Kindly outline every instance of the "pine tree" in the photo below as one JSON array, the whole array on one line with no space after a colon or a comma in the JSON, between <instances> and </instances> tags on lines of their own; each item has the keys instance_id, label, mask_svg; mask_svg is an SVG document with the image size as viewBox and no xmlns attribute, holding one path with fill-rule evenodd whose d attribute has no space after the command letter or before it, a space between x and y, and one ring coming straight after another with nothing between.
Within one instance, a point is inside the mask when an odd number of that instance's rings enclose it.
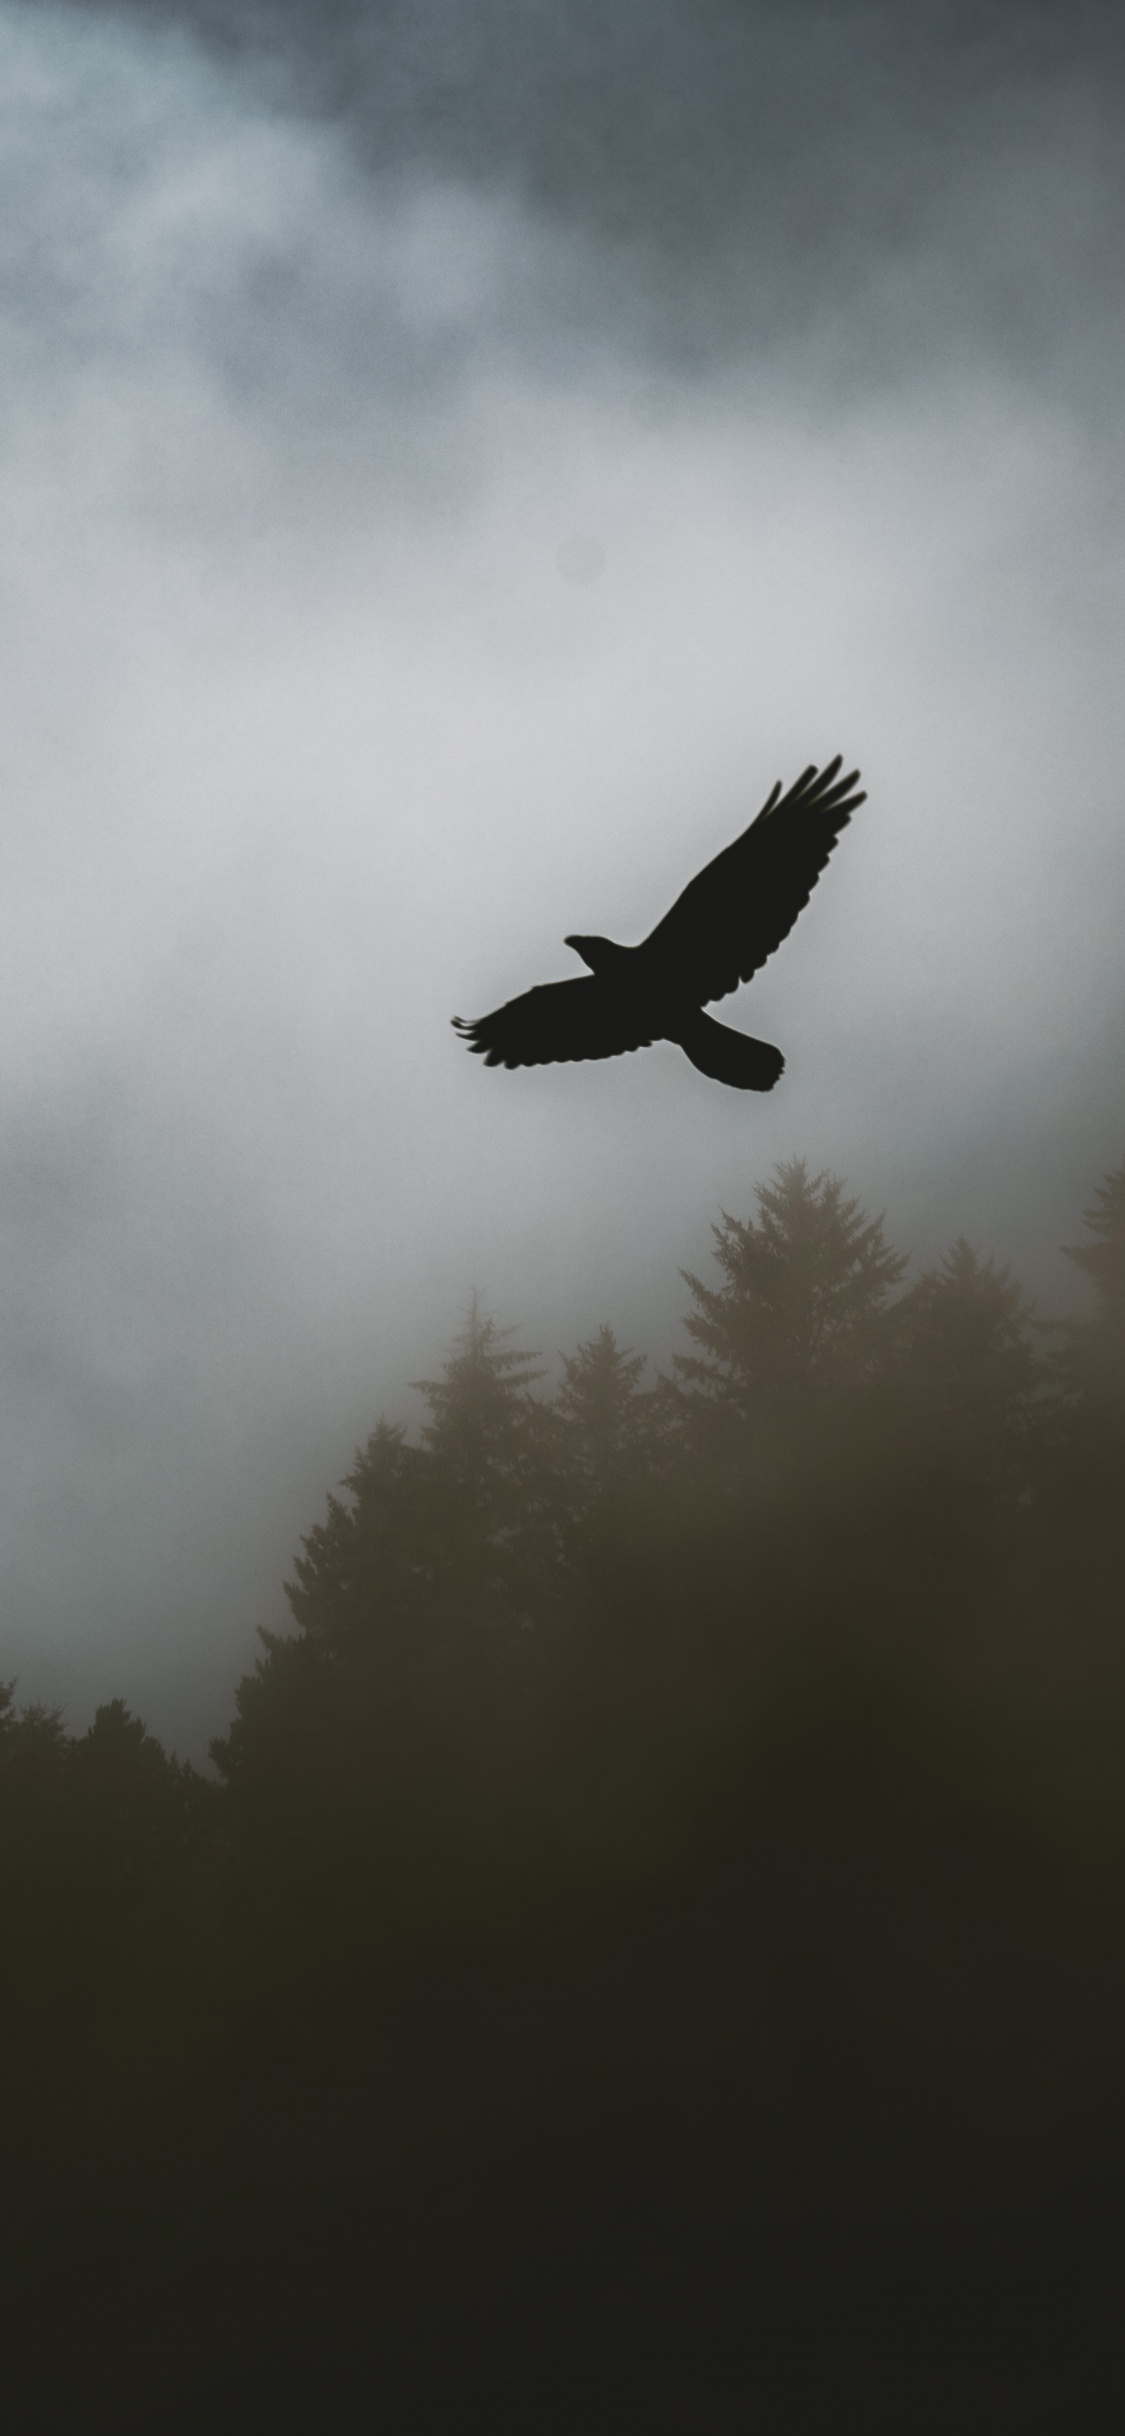
<instances>
[{"instance_id":1,"label":"pine tree","mask_svg":"<svg viewBox=\"0 0 1125 2436\"><path fill-rule=\"evenodd\" d=\"M412 1382L426 1398L430 1416L420 1435L435 1469L435 1482L460 1574L459 1585L449 1584L459 1601L495 1622L526 1622L542 1599L552 1596L562 1527L556 1418L551 1407L530 1393L545 1373L532 1367L539 1356L512 1348L506 1340L514 1333L480 1311L476 1294L440 1379Z\"/></svg>"},{"instance_id":2,"label":"pine tree","mask_svg":"<svg viewBox=\"0 0 1125 2436\"><path fill-rule=\"evenodd\" d=\"M886 1242L882 1219L869 1220L838 1178L826 1173L810 1177L804 1159L779 1165L770 1183L756 1188L758 1217L740 1221L726 1213L712 1232L723 1285L714 1289L684 1271L696 1305L684 1323L701 1352L674 1360L689 1426L713 1462L749 1460L761 1480L790 1469L872 1375L887 1344L887 1305L907 1263Z\"/></svg>"},{"instance_id":3,"label":"pine tree","mask_svg":"<svg viewBox=\"0 0 1125 2436\"><path fill-rule=\"evenodd\" d=\"M493 1318L481 1315L476 1297L439 1379L416 1382L430 1407L420 1446L410 1445L403 1427L380 1421L341 1484L346 1496L329 1495L325 1520L304 1536L285 1592L297 1634L260 1630L263 1655L237 1688L235 1721L211 1751L219 1772L233 1782L262 1765L269 1776L293 1783L315 1777L330 1742L342 1743L348 1706L356 1734L375 1732L370 1720L425 1701L455 1700L477 1660L478 1626L517 1625L545 1601L560 1534L551 1478L552 1415L529 1392L540 1376L535 1355L511 1349Z\"/></svg>"},{"instance_id":4,"label":"pine tree","mask_svg":"<svg viewBox=\"0 0 1125 2436\"><path fill-rule=\"evenodd\" d=\"M1125 1163L1104 1178L1083 1218L1090 1241L1062 1248L1094 1285L1094 1311L1087 1317L1062 1323L1055 1331L1058 1343L1053 1366L1061 1393L1056 1436L1057 1479L1077 1506L1111 1519L1125 1510Z\"/></svg>"},{"instance_id":5,"label":"pine tree","mask_svg":"<svg viewBox=\"0 0 1125 2436\"><path fill-rule=\"evenodd\" d=\"M1084 1223L1092 1240L1080 1245L1063 1247L1068 1257L1089 1277L1095 1289L1095 1310L1090 1320L1068 1326L1070 1366L1074 1384L1109 1398L1114 1403L1125 1400L1125 1162L1096 1186L1094 1204L1084 1212Z\"/></svg>"},{"instance_id":6,"label":"pine tree","mask_svg":"<svg viewBox=\"0 0 1125 2436\"><path fill-rule=\"evenodd\" d=\"M427 1604L437 1553L428 1524L431 1501L427 1494L431 1467L425 1454L407 1443L405 1430L382 1419L358 1453L342 1484L349 1501L329 1495L326 1520L306 1534L285 1594L299 1631L334 1664L346 1663L374 1634L418 1624Z\"/></svg>"},{"instance_id":7,"label":"pine tree","mask_svg":"<svg viewBox=\"0 0 1125 2436\"><path fill-rule=\"evenodd\" d=\"M544 1435L544 1408L534 1403L529 1390L545 1374L530 1367L538 1355L510 1348L506 1341L515 1331L499 1328L491 1316L482 1316L474 1292L465 1326L459 1333L439 1379L412 1381L428 1402L430 1418L422 1431L422 1440L444 1472L472 1499L490 1507L504 1504L507 1492L524 1484L539 1461Z\"/></svg>"},{"instance_id":8,"label":"pine tree","mask_svg":"<svg viewBox=\"0 0 1125 2436\"><path fill-rule=\"evenodd\" d=\"M563 1356L563 1378L554 1407L560 1423L561 1461L579 1517L638 1486L653 1453L654 1397L639 1385L647 1358L621 1347L612 1328L603 1323L596 1336L580 1344L572 1356Z\"/></svg>"},{"instance_id":9,"label":"pine tree","mask_svg":"<svg viewBox=\"0 0 1125 2436\"><path fill-rule=\"evenodd\" d=\"M893 1404L899 1424L941 1445L995 1487L1016 1491L1025 1485L1031 1436L1041 1394L1042 1372L1033 1341L1033 1307L1008 1264L981 1258L962 1235L939 1265L923 1275L897 1305Z\"/></svg>"}]
</instances>

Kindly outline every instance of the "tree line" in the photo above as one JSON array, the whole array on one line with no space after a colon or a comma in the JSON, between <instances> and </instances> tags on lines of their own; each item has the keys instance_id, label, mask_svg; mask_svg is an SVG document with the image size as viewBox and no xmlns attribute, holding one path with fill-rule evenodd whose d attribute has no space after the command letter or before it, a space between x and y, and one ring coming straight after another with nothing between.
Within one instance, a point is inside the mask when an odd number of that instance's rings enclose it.
<instances>
[{"instance_id":1,"label":"tree line","mask_svg":"<svg viewBox=\"0 0 1125 2436\"><path fill-rule=\"evenodd\" d=\"M838 1179L790 1161L715 1228L711 1277L687 1274L686 1349L659 1375L607 1325L563 1360L558 1381L475 1301L438 1377L423 1380L420 1434L380 1422L294 1561L288 1629L265 1632L207 1776L171 1757L118 1700L83 1733L0 1689L0 2043L13 2109L4 2146L29 2257L56 2257L49 2189L81 2224L127 2185L115 2240L136 2245L145 2208L191 2280L233 2226L258 2259L259 2371L280 2343L277 2294L304 2276L315 2326L378 2218L385 2376L395 2391L434 2275L477 2375L537 2393L553 2338L508 2235L519 2214L566 2283L586 2363L603 2343L618 2379L673 2355L692 2391L704 2351L743 2401L747 2368L734 2289L752 2251L762 2283L758 2367L767 2399L803 2278L821 2331L853 2273L898 2292L903 2378L911 2372L901 2258L1005 2320L990 2266L999 2239L1018 2289L1025 2222L1084 2307L1106 2221L1092 2197L1064 2262L1020 2176L1034 2119L1052 2228L1065 2164L1083 2192L1122 2129L1114 2046L1125 2027L1120 1904L1125 1892L1125 1166L1100 1184L1070 1255L1090 1287L1084 1316L1045 1326L1010 1269L963 1239L911 1284L905 1258ZM587 2251L595 2219L642 2261L608 2330ZM967 2223L946 2183L950 2156L993 2193ZM359 2381L374 2373L366 2334L352 2326L338 2354ZM246 2349L221 2306L214 2373ZM305 2229L318 2207L336 2228L318 2264ZM496 2318L500 2265L522 2297Z\"/></svg>"}]
</instances>

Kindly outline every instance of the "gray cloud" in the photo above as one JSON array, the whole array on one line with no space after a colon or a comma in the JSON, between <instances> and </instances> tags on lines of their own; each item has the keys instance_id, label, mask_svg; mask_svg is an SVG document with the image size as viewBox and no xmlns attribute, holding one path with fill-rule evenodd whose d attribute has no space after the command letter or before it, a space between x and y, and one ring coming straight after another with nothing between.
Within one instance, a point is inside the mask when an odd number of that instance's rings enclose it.
<instances>
[{"instance_id":1,"label":"gray cloud","mask_svg":"<svg viewBox=\"0 0 1125 2436\"><path fill-rule=\"evenodd\" d=\"M997 0L986 11L951 0L701 0L488 0L468 11L455 0L248 0L138 0L128 14L148 26L190 27L254 87L294 109L339 123L370 176L428 173L504 198L588 241L587 316L612 312L616 333L689 372L786 339L807 346L814 313L837 380L861 381L871 368L909 370L947 337L949 325L1039 374L1060 372L1093 295L1119 319L1115 231L1121 220L1123 45L1118 11L1101 0ZM1068 264L1078 287L1059 284Z\"/></svg>"},{"instance_id":2,"label":"gray cloud","mask_svg":"<svg viewBox=\"0 0 1125 2436\"><path fill-rule=\"evenodd\" d=\"M2 1673L81 1707L120 1688L180 1738L217 1725L292 1546L378 1409L413 1410L405 1382L431 1370L473 1284L549 1351L606 1318L662 1353L675 1330L678 1262L706 1265L708 1222L793 1149L843 1169L920 1257L964 1227L1061 1291L1053 1245L1121 1144L1121 644L1125 503L1116 433L1099 408L1121 381L1121 328L1106 266L1119 174L1112 19L1087 11L974 12L618 10L588 11L217 12L119 11L2 7L0 765L0 1229L5 1251ZM782 773L840 748L863 761L871 799L787 950L733 1015L785 1047L786 1080L760 1108L709 1091L671 1051L592 1072L489 1075L457 1048L447 1021L568 968L567 929L637 936Z\"/></svg>"}]
</instances>

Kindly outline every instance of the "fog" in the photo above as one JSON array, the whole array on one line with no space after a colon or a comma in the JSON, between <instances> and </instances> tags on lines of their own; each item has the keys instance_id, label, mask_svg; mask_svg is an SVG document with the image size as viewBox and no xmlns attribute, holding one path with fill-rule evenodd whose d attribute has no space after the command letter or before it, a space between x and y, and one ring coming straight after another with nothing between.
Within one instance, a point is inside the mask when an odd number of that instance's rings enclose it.
<instances>
[{"instance_id":1,"label":"fog","mask_svg":"<svg viewBox=\"0 0 1125 2436\"><path fill-rule=\"evenodd\" d=\"M959 10L811 12L616 8L480 10L467 48L453 12L0 9L3 213L2 1094L4 1674L75 1718L119 1692L184 1750L219 1728L296 1542L380 1410L408 1418L472 1291L551 1357L602 1322L663 1359L720 1209L741 1213L776 1159L839 1169L917 1263L961 1232L1015 1260L1047 1311L1075 1294L1056 1249L1120 1148L1124 495L1115 417L1124 348L1107 240L1120 223L1120 65L1108 15L997 9L986 41ZM466 1056L448 1023L578 967L561 940L573 928L635 940L783 777L842 751L870 794L784 953L723 1014L783 1047L787 1073L768 1101L726 1095L667 1046L603 1067L497 1074Z\"/></svg>"}]
</instances>

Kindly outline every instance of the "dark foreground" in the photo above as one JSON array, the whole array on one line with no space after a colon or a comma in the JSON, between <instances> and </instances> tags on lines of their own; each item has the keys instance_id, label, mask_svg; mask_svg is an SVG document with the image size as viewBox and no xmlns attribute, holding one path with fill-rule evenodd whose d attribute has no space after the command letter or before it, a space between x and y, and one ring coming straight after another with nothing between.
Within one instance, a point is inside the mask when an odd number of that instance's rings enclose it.
<instances>
[{"instance_id":1,"label":"dark foreground","mask_svg":"<svg viewBox=\"0 0 1125 2436\"><path fill-rule=\"evenodd\" d=\"M3 2380L12 2428L1094 2430L1120 2425L1125 2279L1125 1444L1109 1288L1086 1332L1044 1349L997 1272L961 1263L954 1301L909 1310L886 1272L844 1370L793 1403L779 1339L754 1338L737 1398L715 1388L723 1350L696 1334L703 1374L646 1401L630 1362L604 1337L576 1358L554 1407L529 1400L521 1360L476 1319L431 1397L423 1447L378 1432L296 1569L293 1635L269 1643L208 1783L179 1766L115 1703L84 1738L10 1708L0 1769L4 2029ZM757 1309L767 1289L731 1272L715 1326Z\"/></svg>"}]
</instances>

